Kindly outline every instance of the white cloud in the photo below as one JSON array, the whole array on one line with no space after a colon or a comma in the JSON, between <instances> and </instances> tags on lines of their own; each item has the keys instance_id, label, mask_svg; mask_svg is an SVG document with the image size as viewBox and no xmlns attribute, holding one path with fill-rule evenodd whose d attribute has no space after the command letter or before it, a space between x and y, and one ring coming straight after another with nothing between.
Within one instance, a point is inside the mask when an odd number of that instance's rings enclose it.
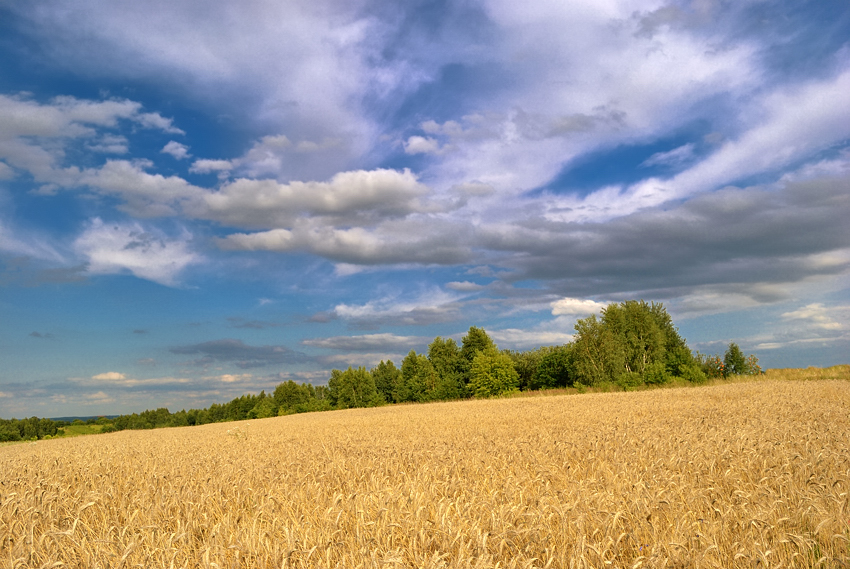
<instances>
[{"instance_id":1,"label":"white cloud","mask_svg":"<svg viewBox=\"0 0 850 569\"><path fill-rule=\"evenodd\" d=\"M10 226L0 218L0 252L10 253L17 256L24 256L43 261L48 261L52 263L62 264L66 263L66 256L46 237L17 229Z\"/></svg>"},{"instance_id":2,"label":"white cloud","mask_svg":"<svg viewBox=\"0 0 850 569\"><path fill-rule=\"evenodd\" d=\"M144 126L174 132L169 119L165 119L157 113L141 113L142 104L133 101L114 99L99 101L84 100L66 96L55 98L46 103L40 103L22 95L14 96L0 95L0 158L13 167L29 172L37 182L69 187L79 185L80 169L76 166L62 167L67 148L75 141L83 140L87 149L92 152L112 154L126 154L129 150L128 140L122 135L101 130L118 128L123 120Z\"/></svg>"},{"instance_id":3,"label":"white cloud","mask_svg":"<svg viewBox=\"0 0 850 569\"><path fill-rule=\"evenodd\" d=\"M464 227L432 220L409 219L383 222L374 228L357 227L338 229L320 219L297 221L292 229L278 229L250 234L238 233L217 241L224 250L260 250L282 252L305 251L338 262L339 275L353 274L352 265L413 264L455 264L465 262L471 259L469 247L461 238L468 229Z\"/></svg>"},{"instance_id":4,"label":"white cloud","mask_svg":"<svg viewBox=\"0 0 850 569\"><path fill-rule=\"evenodd\" d=\"M607 303L601 303L593 300L572 298L564 298L551 303L552 315L589 315L600 311L607 306Z\"/></svg>"},{"instance_id":5,"label":"white cloud","mask_svg":"<svg viewBox=\"0 0 850 569\"><path fill-rule=\"evenodd\" d=\"M170 286L177 285L178 277L187 266L200 262L201 257L189 249L188 241L191 236L186 234L180 239L170 239L154 229L146 229L138 223L121 224L115 223L106 224L99 218L95 218L73 244L74 250L88 261L87 271L91 274L116 274L131 273L137 277Z\"/></svg>"},{"instance_id":6,"label":"white cloud","mask_svg":"<svg viewBox=\"0 0 850 569\"><path fill-rule=\"evenodd\" d=\"M753 113L763 118L744 131L739 137L720 146L715 152L669 180L648 179L628 187L615 186L599 190L583 198L568 197L551 200L548 219L560 221L603 221L629 214L643 208L656 206L668 201L715 189L739 179L757 174L772 173L850 138L850 105L845 104L846 93L850 91L850 69L826 80L813 81L805 85L799 85L758 98Z\"/></svg>"},{"instance_id":7,"label":"white cloud","mask_svg":"<svg viewBox=\"0 0 850 569\"><path fill-rule=\"evenodd\" d=\"M513 348L531 348L550 345L560 345L568 343L573 340L573 335L565 332L545 330L525 330L511 328L507 329L488 331L488 333L498 344L502 348L510 347Z\"/></svg>"},{"instance_id":8,"label":"white cloud","mask_svg":"<svg viewBox=\"0 0 850 569\"><path fill-rule=\"evenodd\" d=\"M254 376L251 374L249 374L223 374L219 376L210 377L205 379L212 379L217 380L223 383L235 383L247 381L251 380Z\"/></svg>"},{"instance_id":9,"label":"white cloud","mask_svg":"<svg viewBox=\"0 0 850 569\"><path fill-rule=\"evenodd\" d=\"M178 142L172 140L165 145L160 152L169 154L178 160L186 159L192 155L188 153L189 147Z\"/></svg>"},{"instance_id":10,"label":"white cloud","mask_svg":"<svg viewBox=\"0 0 850 569\"><path fill-rule=\"evenodd\" d=\"M378 170L341 172L335 175L327 182L304 182L296 181L284 184L272 180L238 179L224 185L218 192L205 194L197 207L197 216L219 221L224 224L238 227L271 228L289 227L300 215L331 215L344 216L363 215L371 217L401 216L434 208L421 203L420 197L428 192L428 188L418 182L417 177L408 170L400 171L380 169Z\"/></svg>"},{"instance_id":11,"label":"white cloud","mask_svg":"<svg viewBox=\"0 0 850 569\"><path fill-rule=\"evenodd\" d=\"M411 155L416 154L439 154L441 150L439 143L436 139L428 137L412 136L404 143L404 152Z\"/></svg>"},{"instance_id":12,"label":"white cloud","mask_svg":"<svg viewBox=\"0 0 850 569\"><path fill-rule=\"evenodd\" d=\"M152 165L146 161L131 162L123 160L108 160L101 168L83 171L75 184L89 187L101 193L120 196L125 202L120 208L137 217L151 217L176 215L184 204L199 202L208 192L177 176L165 176L145 172L144 168Z\"/></svg>"},{"instance_id":13,"label":"white cloud","mask_svg":"<svg viewBox=\"0 0 850 569\"><path fill-rule=\"evenodd\" d=\"M100 391L95 393L83 395L83 399L85 400L85 404L103 404L112 403L116 400L112 396L102 391Z\"/></svg>"},{"instance_id":14,"label":"white cloud","mask_svg":"<svg viewBox=\"0 0 850 569\"><path fill-rule=\"evenodd\" d=\"M190 169L190 172L197 173L201 173L220 172L232 170L234 167L234 162L228 160L198 159L194 161Z\"/></svg>"},{"instance_id":15,"label":"white cloud","mask_svg":"<svg viewBox=\"0 0 850 569\"><path fill-rule=\"evenodd\" d=\"M116 372L106 372L92 376L90 379L80 378L69 378L75 382L93 386L102 385L107 385L117 387L160 386L192 383L188 378L162 377L140 379L129 377L125 373Z\"/></svg>"},{"instance_id":16,"label":"white cloud","mask_svg":"<svg viewBox=\"0 0 850 569\"><path fill-rule=\"evenodd\" d=\"M459 309L458 302L461 298L456 295L448 293L437 288L433 288L410 299L399 298L398 296L387 296L361 304L354 304L340 303L334 307L333 313L340 318L369 325L392 322L397 325L405 325L428 324L452 320L457 317Z\"/></svg>"},{"instance_id":17,"label":"white cloud","mask_svg":"<svg viewBox=\"0 0 850 569\"><path fill-rule=\"evenodd\" d=\"M185 134L184 131L174 126L172 119L163 117L157 113L142 113L135 117L135 120L145 127L155 129L161 130L168 133L175 134Z\"/></svg>"},{"instance_id":18,"label":"white cloud","mask_svg":"<svg viewBox=\"0 0 850 569\"><path fill-rule=\"evenodd\" d=\"M463 281L461 282L449 282L445 284L446 288L457 291L462 292L475 292L486 289L486 287L482 285L468 281Z\"/></svg>"},{"instance_id":19,"label":"white cloud","mask_svg":"<svg viewBox=\"0 0 850 569\"><path fill-rule=\"evenodd\" d=\"M87 148L92 151L95 152L107 154L125 154L129 152L128 141L126 137L119 135L105 134L99 138L96 142L87 144Z\"/></svg>"},{"instance_id":20,"label":"white cloud","mask_svg":"<svg viewBox=\"0 0 850 569\"><path fill-rule=\"evenodd\" d=\"M106 372L92 376L92 380L116 381L121 380L125 380L126 378L125 374L117 372Z\"/></svg>"},{"instance_id":21,"label":"white cloud","mask_svg":"<svg viewBox=\"0 0 850 569\"><path fill-rule=\"evenodd\" d=\"M796 320L803 321L811 327L824 330L839 330L843 329L843 325L832 318L831 315L836 313L842 307L828 307L821 303L813 303L793 311L787 312L781 315L782 319L787 320Z\"/></svg>"},{"instance_id":22,"label":"white cloud","mask_svg":"<svg viewBox=\"0 0 850 569\"><path fill-rule=\"evenodd\" d=\"M660 166L678 166L690 160L694 157L695 144L689 143L669 151L656 153L640 164L641 167Z\"/></svg>"}]
</instances>

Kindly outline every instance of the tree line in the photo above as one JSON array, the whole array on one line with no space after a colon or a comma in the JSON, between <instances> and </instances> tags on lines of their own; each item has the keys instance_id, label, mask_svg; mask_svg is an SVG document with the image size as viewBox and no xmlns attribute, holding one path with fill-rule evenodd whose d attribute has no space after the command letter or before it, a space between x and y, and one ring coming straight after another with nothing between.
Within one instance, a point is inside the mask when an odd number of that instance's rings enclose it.
<instances>
[{"instance_id":1,"label":"tree line","mask_svg":"<svg viewBox=\"0 0 850 569\"><path fill-rule=\"evenodd\" d=\"M661 303L631 300L607 305L600 314L577 320L573 342L558 346L546 346L526 351L500 350L483 328L471 327L459 345L453 338L436 337L428 346L427 353L409 352L398 367L391 361L382 361L372 369L362 367L333 370L325 387L291 381L280 383L272 394L244 395L224 404L214 404L207 408L172 413L164 408L110 418L92 419L89 423L99 424L102 432L192 425L270 417L298 413L411 402L425 402L501 396L512 392L571 387L583 388L610 385L626 390L635 389L645 385L661 385L677 379L697 384L711 379L762 373L755 355L745 356L735 343L730 344L723 357L692 352ZM56 435L62 426L59 422L34 417L22 420L0 420L0 441L36 439Z\"/></svg>"}]
</instances>

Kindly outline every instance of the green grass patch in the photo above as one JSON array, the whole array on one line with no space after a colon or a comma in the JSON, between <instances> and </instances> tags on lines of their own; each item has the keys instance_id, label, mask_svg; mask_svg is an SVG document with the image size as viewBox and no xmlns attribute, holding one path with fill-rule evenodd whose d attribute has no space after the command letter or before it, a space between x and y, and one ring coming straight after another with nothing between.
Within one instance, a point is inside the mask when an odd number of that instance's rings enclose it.
<instances>
[{"instance_id":1,"label":"green grass patch","mask_svg":"<svg viewBox=\"0 0 850 569\"><path fill-rule=\"evenodd\" d=\"M59 437L70 437L93 434L99 434L102 430L102 425L92 424L73 424L65 427L61 427L56 436Z\"/></svg>"}]
</instances>

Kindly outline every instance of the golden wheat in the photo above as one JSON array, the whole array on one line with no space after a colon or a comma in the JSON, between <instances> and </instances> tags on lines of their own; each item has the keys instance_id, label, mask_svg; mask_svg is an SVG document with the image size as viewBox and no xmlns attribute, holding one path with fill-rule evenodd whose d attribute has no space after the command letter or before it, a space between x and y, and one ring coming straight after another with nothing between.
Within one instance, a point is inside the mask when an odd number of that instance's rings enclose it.
<instances>
[{"instance_id":1,"label":"golden wheat","mask_svg":"<svg viewBox=\"0 0 850 569\"><path fill-rule=\"evenodd\" d=\"M763 381L696 388L413 405L290 416L264 420L142 432L124 432L0 448L0 567L434 567L723 567L850 567L850 383L843 381L782 382Z\"/></svg>"}]
</instances>

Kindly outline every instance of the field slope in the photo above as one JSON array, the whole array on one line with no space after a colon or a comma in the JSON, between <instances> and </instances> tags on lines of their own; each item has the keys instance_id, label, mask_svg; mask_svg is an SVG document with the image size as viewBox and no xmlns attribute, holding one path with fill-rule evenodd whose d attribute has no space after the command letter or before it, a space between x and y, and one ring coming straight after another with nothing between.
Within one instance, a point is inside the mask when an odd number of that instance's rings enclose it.
<instances>
[{"instance_id":1,"label":"field slope","mask_svg":"<svg viewBox=\"0 0 850 569\"><path fill-rule=\"evenodd\" d=\"M693 388L414 405L299 415L255 421L50 440L0 448L0 567L229 567L748 567L850 567L850 381L765 381Z\"/></svg>"}]
</instances>

